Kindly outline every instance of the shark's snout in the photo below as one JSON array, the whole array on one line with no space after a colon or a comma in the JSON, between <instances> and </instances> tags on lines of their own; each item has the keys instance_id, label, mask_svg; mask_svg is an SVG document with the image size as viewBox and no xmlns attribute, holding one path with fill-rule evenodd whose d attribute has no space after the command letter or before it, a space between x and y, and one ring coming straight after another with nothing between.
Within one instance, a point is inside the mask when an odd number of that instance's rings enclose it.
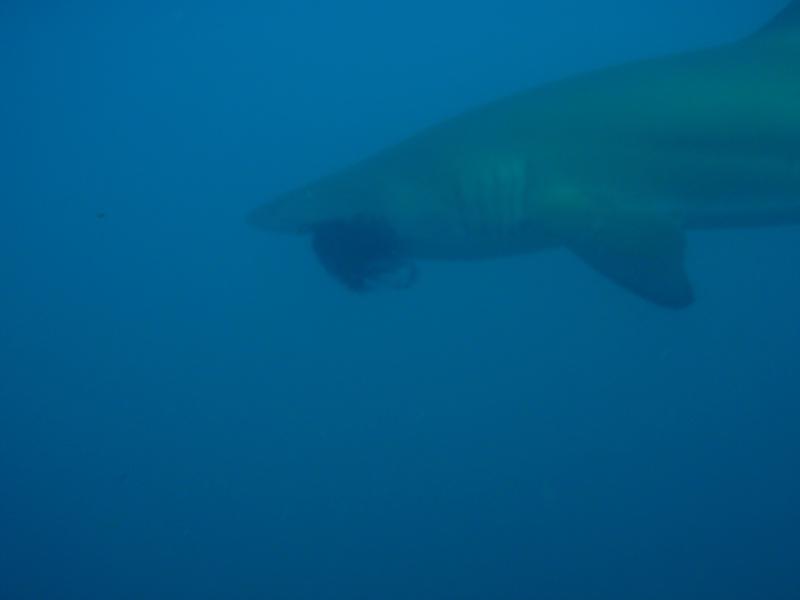
<instances>
[{"instance_id":1,"label":"shark's snout","mask_svg":"<svg viewBox=\"0 0 800 600\"><path fill-rule=\"evenodd\" d=\"M246 216L246 221L249 225L259 229L270 231L281 231L281 221L275 202L272 202L262 205L251 211Z\"/></svg>"},{"instance_id":2,"label":"shark's snout","mask_svg":"<svg viewBox=\"0 0 800 600\"><path fill-rule=\"evenodd\" d=\"M318 220L313 203L313 198L310 192L302 191L289 193L277 197L271 201L256 208L246 215L246 222L250 225L259 229L278 233L301 234L310 232Z\"/></svg>"}]
</instances>

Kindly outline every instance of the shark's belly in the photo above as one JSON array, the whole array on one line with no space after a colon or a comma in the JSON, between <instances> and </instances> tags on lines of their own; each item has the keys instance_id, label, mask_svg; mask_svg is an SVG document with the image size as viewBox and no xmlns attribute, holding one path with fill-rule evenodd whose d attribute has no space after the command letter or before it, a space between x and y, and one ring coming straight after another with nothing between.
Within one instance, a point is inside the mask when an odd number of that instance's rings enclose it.
<instances>
[{"instance_id":1,"label":"shark's belly","mask_svg":"<svg viewBox=\"0 0 800 600\"><path fill-rule=\"evenodd\" d=\"M654 204L677 215L687 228L751 227L800 223L800 140L796 151L754 147L749 153L741 150L697 153L687 152L668 161L667 168L655 169L653 192Z\"/></svg>"},{"instance_id":2,"label":"shark's belly","mask_svg":"<svg viewBox=\"0 0 800 600\"><path fill-rule=\"evenodd\" d=\"M800 224L800 195L754 195L749 197L727 197L716 202L697 201L693 202L683 202L677 199L671 205L677 208L673 211L678 214L684 227L688 229L709 229L762 227Z\"/></svg>"}]
</instances>

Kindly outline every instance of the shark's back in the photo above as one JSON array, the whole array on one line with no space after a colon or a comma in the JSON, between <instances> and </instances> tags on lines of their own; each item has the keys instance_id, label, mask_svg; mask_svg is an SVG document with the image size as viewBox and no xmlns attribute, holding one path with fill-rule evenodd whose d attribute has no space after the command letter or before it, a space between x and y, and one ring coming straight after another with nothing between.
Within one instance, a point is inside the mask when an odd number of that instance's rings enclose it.
<instances>
[{"instance_id":1,"label":"shark's back","mask_svg":"<svg viewBox=\"0 0 800 600\"><path fill-rule=\"evenodd\" d=\"M796 42L800 41L800 1L796 0L792 0L786 8L773 19L752 38L755 39L764 39L777 36Z\"/></svg>"},{"instance_id":2,"label":"shark's back","mask_svg":"<svg viewBox=\"0 0 800 600\"><path fill-rule=\"evenodd\" d=\"M520 190L535 181L540 193L547 187L582 186L585 194L617 195L616 200L644 206L650 202L682 214L688 227L716 227L769 224L800 220L800 0L796 0L756 34L740 42L713 49L628 64L564 80L490 104L438 126L398 148L399 154L436 157L436 170L452 178L452 172L474 171L473 163L487 164L495 157L526 157L530 170L516 169L530 181L508 183ZM501 189L487 199L498 210L504 210ZM529 201L534 205L540 201L534 193ZM461 164L447 165L447 158Z\"/></svg>"}]
</instances>

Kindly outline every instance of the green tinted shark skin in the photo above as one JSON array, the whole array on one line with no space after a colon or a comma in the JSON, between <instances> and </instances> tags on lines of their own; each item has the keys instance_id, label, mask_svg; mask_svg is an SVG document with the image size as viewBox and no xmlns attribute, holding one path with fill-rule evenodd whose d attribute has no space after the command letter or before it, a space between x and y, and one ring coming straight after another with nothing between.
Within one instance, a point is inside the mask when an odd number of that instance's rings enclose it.
<instances>
[{"instance_id":1,"label":"green tinted shark skin","mask_svg":"<svg viewBox=\"0 0 800 600\"><path fill-rule=\"evenodd\" d=\"M621 286L656 304L678 308L691 304L694 295L684 267L685 230L696 229L800 224L800 0L795 0L762 31L739 43L699 52L621 66L550 84L500 101L441 124L360 163L285 195L251 213L249 221L268 230L314 235L325 224L379 223L391 230L392 244L379 244L368 235L342 248L335 238L316 247L323 252L339 252L327 265L334 271L378 248L386 255L420 259L482 259L564 246ZM342 237L361 229L344 226Z\"/></svg>"}]
</instances>

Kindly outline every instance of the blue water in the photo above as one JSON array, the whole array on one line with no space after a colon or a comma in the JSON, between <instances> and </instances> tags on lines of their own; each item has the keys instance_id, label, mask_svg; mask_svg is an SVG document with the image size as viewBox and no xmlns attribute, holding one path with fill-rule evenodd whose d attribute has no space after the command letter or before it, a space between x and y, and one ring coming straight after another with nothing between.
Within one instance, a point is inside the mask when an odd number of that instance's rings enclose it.
<instances>
[{"instance_id":1,"label":"blue water","mask_svg":"<svg viewBox=\"0 0 800 600\"><path fill-rule=\"evenodd\" d=\"M678 314L653 307L608 283L565 252L474 264L423 264L419 284L405 292L351 295L323 272L304 240L266 235L244 225L246 212L273 195L347 164L462 110L548 80L599 66L727 42L753 30L781 8L783 0L644 0L547 2L470 0L206 2L4 2L0 13L0 599L194 598L247 599L796 599L800 591L800 229L700 233L690 238L689 268L699 296L695 306Z\"/></svg>"}]
</instances>

